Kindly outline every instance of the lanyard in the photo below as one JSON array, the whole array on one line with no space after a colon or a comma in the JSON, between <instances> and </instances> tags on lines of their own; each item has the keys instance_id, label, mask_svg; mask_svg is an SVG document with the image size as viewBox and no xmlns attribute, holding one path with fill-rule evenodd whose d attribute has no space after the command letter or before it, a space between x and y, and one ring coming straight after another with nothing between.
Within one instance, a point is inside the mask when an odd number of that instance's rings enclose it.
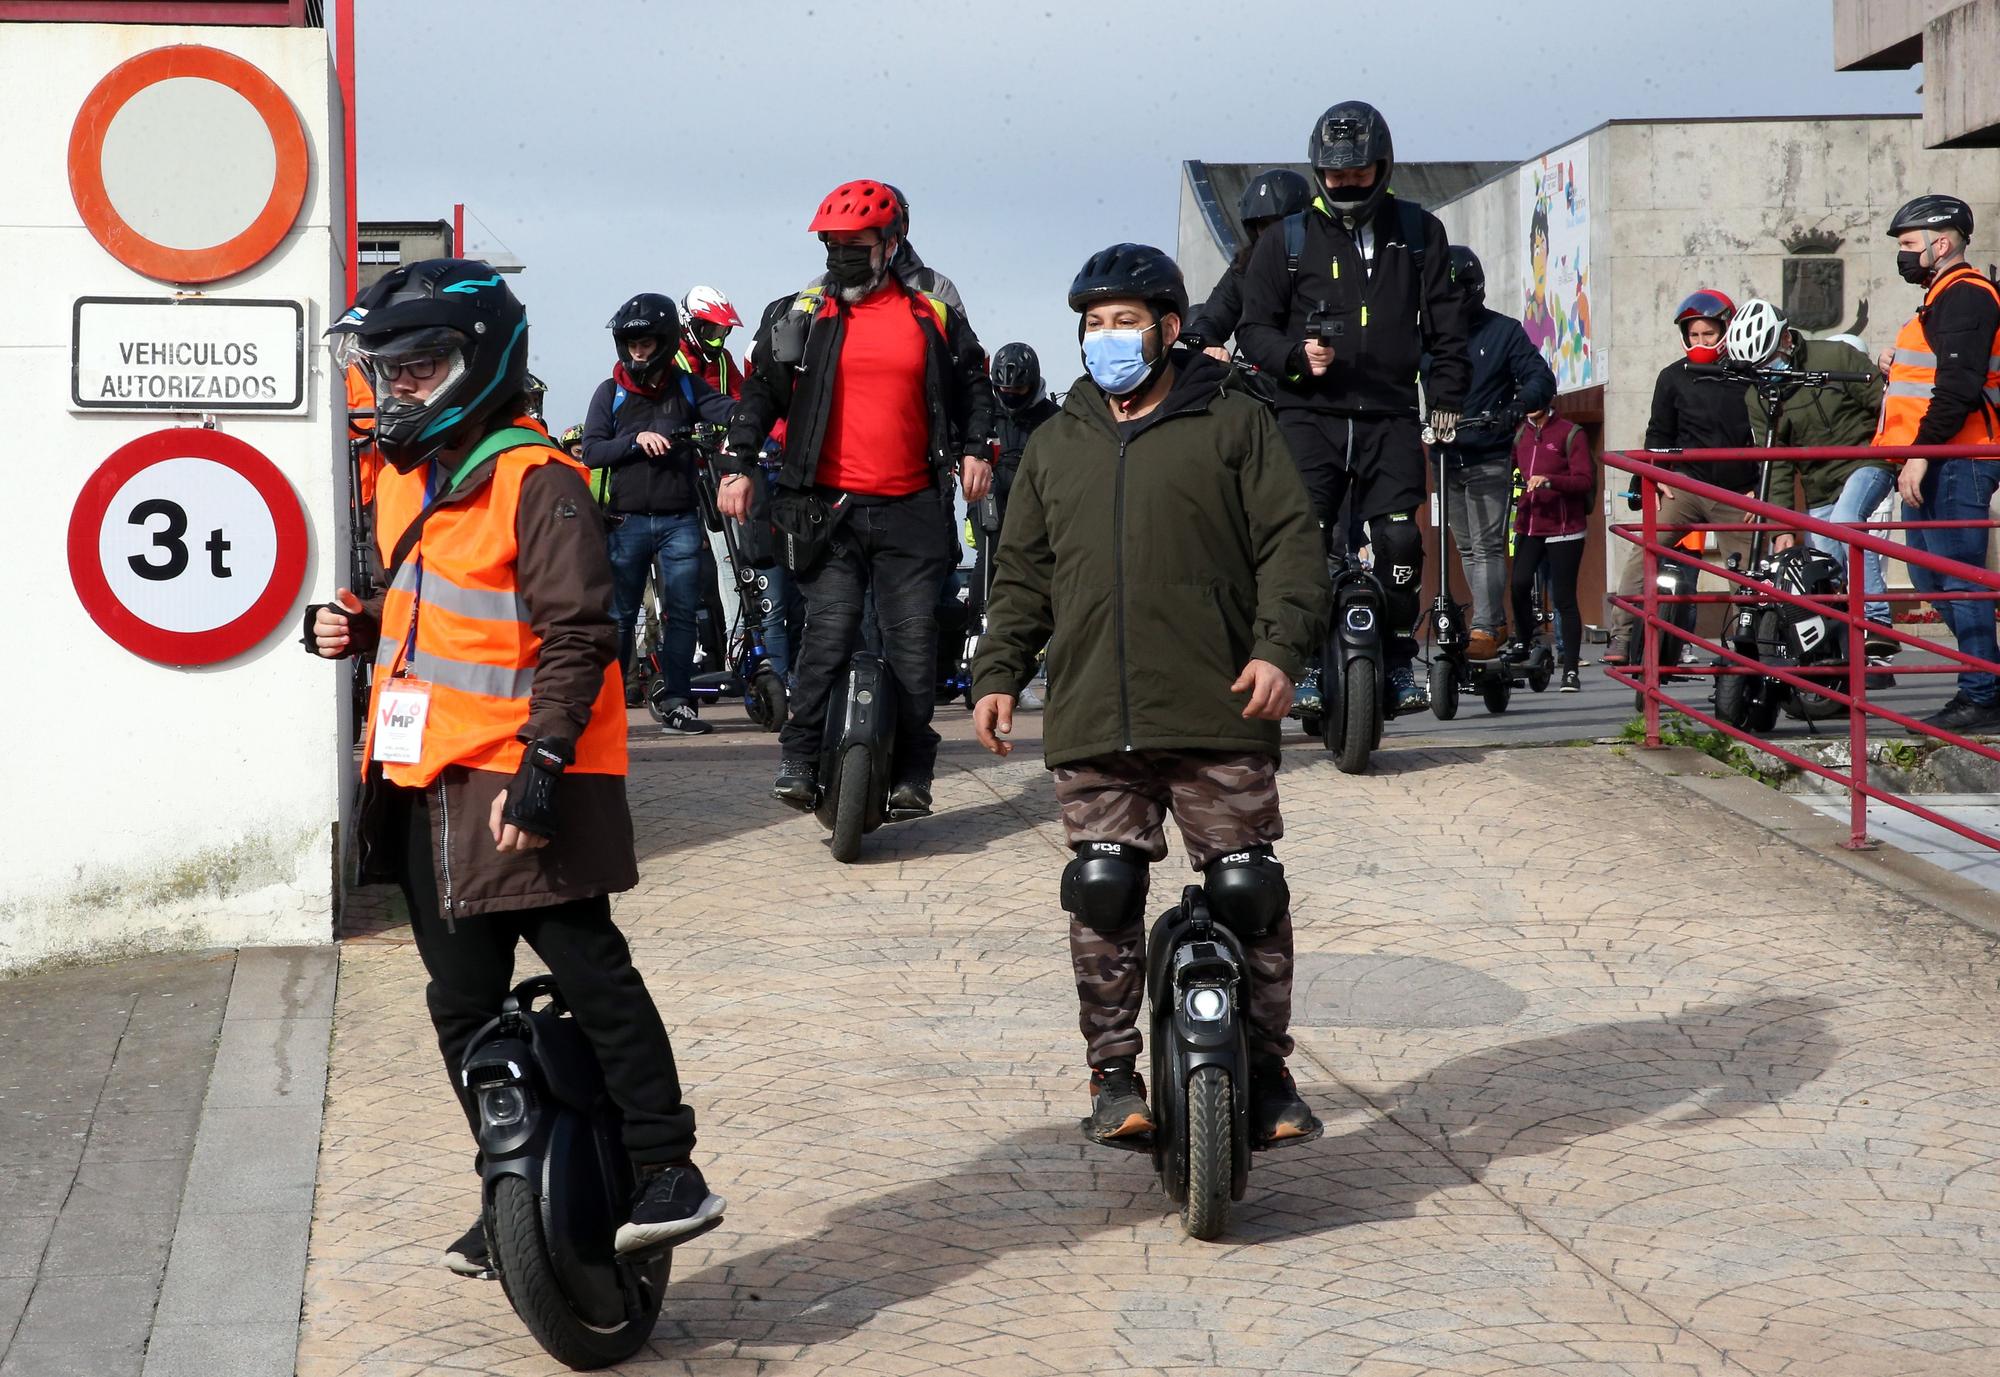
<instances>
[{"instance_id":1,"label":"lanyard","mask_svg":"<svg viewBox=\"0 0 2000 1377\"><path fill-rule=\"evenodd\" d=\"M420 517L457 489L458 485L488 456L475 450L461 465L441 491L438 482L442 472L434 461L427 467L425 508ZM411 615L398 665L397 675L408 675L410 662L415 652L423 576L423 564L420 535L413 557L415 561Z\"/></svg>"}]
</instances>

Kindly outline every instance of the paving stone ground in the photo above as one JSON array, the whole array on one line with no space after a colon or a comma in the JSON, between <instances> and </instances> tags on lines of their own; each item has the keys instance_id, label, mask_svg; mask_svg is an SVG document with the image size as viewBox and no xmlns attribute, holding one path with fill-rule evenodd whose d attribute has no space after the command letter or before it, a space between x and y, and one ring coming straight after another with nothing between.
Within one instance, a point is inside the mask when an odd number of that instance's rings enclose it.
<instances>
[{"instance_id":1,"label":"paving stone ground","mask_svg":"<svg viewBox=\"0 0 2000 1377\"><path fill-rule=\"evenodd\" d=\"M1048 780L1030 746L1004 765L949 745L933 819L875 833L855 867L831 862L817 826L764 800L772 740L741 730L638 746L632 782L644 878L616 907L673 1033L712 1181L732 1201L726 1226L680 1250L663 1320L636 1374L1315 1373L1375 1377L1493 1374L1757 1374L1761 1377L1973 1377L1994 1372L2000 1325L2000 1007L1993 940L1755 830L1604 749L1397 748L1395 728L1373 774L1351 779L1316 751L1294 750L1282 777L1300 952L1297 1079L1329 1124L1320 1143L1260 1157L1223 1242L1188 1241L1141 1157L1087 1147L1076 1134L1086 1086L1055 884L1064 855ZM416 955L386 917L345 943L298 1362L307 1377L556 1372L490 1283L459 1280L435 1263L477 1209L470 1147L435 1060ZM1156 908L1185 874L1175 857L1156 872Z\"/></svg>"}]
</instances>

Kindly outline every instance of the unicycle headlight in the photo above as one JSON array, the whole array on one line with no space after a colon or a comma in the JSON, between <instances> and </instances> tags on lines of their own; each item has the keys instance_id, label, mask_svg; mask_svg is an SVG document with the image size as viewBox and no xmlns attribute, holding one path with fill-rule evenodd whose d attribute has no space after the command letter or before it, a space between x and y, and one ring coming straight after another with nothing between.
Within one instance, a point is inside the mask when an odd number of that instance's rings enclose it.
<instances>
[{"instance_id":1,"label":"unicycle headlight","mask_svg":"<svg viewBox=\"0 0 2000 1377\"><path fill-rule=\"evenodd\" d=\"M1189 1018L1200 1023L1217 1023L1227 1017L1230 1005L1228 993L1222 988L1210 986L1201 986L1188 991L1183 1005Z\"/></svg>"},{"instance_id":2,"label":"unicycle headlight","mask_svg":"<svg viewBox=\"0 0 2000 1377\"><path fill-rule=\"evenodd\" d=\"M1354 633L1366 633L1372 630L1375 624L1374 610L1366 606L1352 606L1345 611L1344 618L1347 628Z\"/></svg>"},{"instance_id":3,"label":"unicycle headlight","mask_svg":"<svg viewBox=\"0 0 2000 1377\"><path fill-rule=\"evenodd\" d=\"M517 1126L526 1118L529 1107L529 1094L525 1087L517 1084L499 1083L483 1087L479 1094L479 1105L482 1119L487 1127L501 1129Z\"/></svg>"}]
</instances>

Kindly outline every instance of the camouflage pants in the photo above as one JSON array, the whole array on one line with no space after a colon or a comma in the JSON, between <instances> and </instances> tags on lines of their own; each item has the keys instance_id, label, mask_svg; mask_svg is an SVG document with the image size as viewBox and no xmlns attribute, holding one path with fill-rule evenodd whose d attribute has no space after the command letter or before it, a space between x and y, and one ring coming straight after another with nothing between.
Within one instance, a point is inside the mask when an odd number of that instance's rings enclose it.
<instances>
[{"instance_id":1,"label":"camouflage pants","mask_svg":"<svg viewBox=\"0 0 2000 1377\"><path fill-rule=\"evenodd\" d=\"M1154 863L1166 857L1164 822L1171 811L1196 870L1234 849L1277 842L1283 835L1276 781L1277 760L1269 756L1208 751L1145 751L1091 759L1054 769L1055 787L1069 844L1115 842L1135 847ZM1091 1066L1139 1054L1142 1044L1138 1021L1144 990L1145 917L1112 934L1100 933L1070 916L1069 936L1080 1006L1080 1025ZM1293 979L1293 933L1289 912L1266 937L1244 945L1251 980L1246 1015L1252 1052L1288 1057L1294 1047L1288 1033Z\"/></svg>"}]
</instances>

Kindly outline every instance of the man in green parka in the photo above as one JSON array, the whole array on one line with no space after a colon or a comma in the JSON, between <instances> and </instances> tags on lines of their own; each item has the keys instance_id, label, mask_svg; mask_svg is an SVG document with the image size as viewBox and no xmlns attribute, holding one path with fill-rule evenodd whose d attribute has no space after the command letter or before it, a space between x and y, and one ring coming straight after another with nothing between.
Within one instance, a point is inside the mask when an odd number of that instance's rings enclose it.
<instances>
[{"instance_id":1,"label":"man in green parka","mask_svg":"<svg viewBox=\"0 0 2000 1377\"><path fill-rule=\"evenodd\" d=\"M975 725L983 746L1005 756L1015 696L1035 673L1037 652L1047 643L1049 678L1043 741L1074 859L1061 883L1092 1079L1088 1136L1103 1142L1153 1128L1137 1067L1148 866L1166 856L1164 820L1172 812L1193 865L1216 891L1217 871L1247 869L1222 888L1262 896L1217 916L1242 938L1253 983L1246 1003L1252 1055L1251 1133L1258 1146L1311 1140L1322 1129L1287 1073L1293 949L1288 894L1273 847L1283 834L1276 787L1281 721L1291 704L1293 683L1326 634L1331 596L1320 535L1305 490L1273 417L1226 365L1174 347L1188 303L1180 269L1158 248L1122 243L1092 256L1071 286L1087 373L1025 448L999 543L987 625L974 666Z\"/></svg>"}]
</instances>

